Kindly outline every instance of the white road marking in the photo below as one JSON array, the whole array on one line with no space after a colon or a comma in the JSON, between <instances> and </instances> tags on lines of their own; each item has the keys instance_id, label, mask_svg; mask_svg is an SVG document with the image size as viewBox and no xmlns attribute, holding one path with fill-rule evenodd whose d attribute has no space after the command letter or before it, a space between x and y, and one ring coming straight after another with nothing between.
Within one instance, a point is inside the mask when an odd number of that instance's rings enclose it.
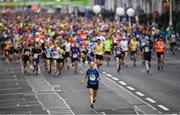
<instances>
[{"instance_id":1,"label":"white road marking","mask_svg":"<svg viewBox=\"0 0 180 115\"><path fill-rule=\"evenodd\" d=\"M57 92L62 92L62 90L54 90Z\"/></svg>"},{"instance_id":2,"label":"white road marking","mask_svg":"<svg viewBox=\"0 0 180 115\"><path fill-rule=\"evenodd\" d=\"M127 85L125 82L121 81L118 82L122 85Z\"/></svg>"},{"instance_id":3,"label":"white road marking","mask_svg":"<svg viewBox=\"0 0 180 115\"><path fill-rule=\"evenodd\" d=\"M100 112L103 114L101 115L106 115L105 112Z\"/></svg>"},{"instance_id":4,"label":"white road marking","mask_svg":"<svg viewBox=\"0 0 180 115\"><path fill-rule=\"evenodd\" d=\"M119 87L123 89L129 93L133 96L137 98L144 103L153 109L158 111L159 114L163 113L158 110L153 106L143 100L137 96L133 93L123 87L124 86L119 85L111 79L107 77L106 78ZM143 112L145 115L145 112L141 110L141 109L137 107L137 108ZM127 101L130 103L131 103L129 100Z\"/></svg>"},{"instance_id":5,"label":"white road marking","mask_svg":"<svg viewBox=\"0 0 180 115\"><path fill-rule=\"evenodd\" d=\"M136 89L130 86L127 86L127 88L133 91Z\"/></svg>"},{"instance_id":6,"label":"white road marking","mask_svg":"<svg viewBox=\"0 0 180 115\"><path fill-rule=\"evenodd\" d=\"M111 77L113 76L109 74L105 74L107 75L106 76Z\"/></svg>"},{"instance_id":7,"label":"white road marking","mask_svg":"<svg viewBox=\"0 0 180 115\"><path fill-rule=\"evenodd\" d=\"M61 86L57 84L56 84L51 86L54 88L59 88Z\"/></svg>"},{"instance_id":8,"label":"white road marking","mask_svg":"<svg viewBox=\"0 0 180 115\"><path fill-rule=\"evenodd\" d=\"M146 113L140 109L136 106L134 106L134 110L135 108L136 115L140 115L139 112L143 113L144 114Z\"/></svg>"},{"instance_id":9,"label":"white road marking","mask_svg":"<svg viewBox=\"0 0 180 115\"><path fill-rule=\"evenodd\" d=\"M66 105L73 115L75 115L75 114L72 110L71 108L67 103L61 96L56 93L54 94L59 97L64 103Z\"/></svg>"},{"instance_id":10,"label":"white road marking","mask_svg":"<svg viewBox=\"0 0 180 115\"><path fill-rule=\"evenodd\" d=\"M144 98L147 100L151 102L152 103L156 103L156 101L150 98Z\"/></svg>"},{"instance_id":11,"label":"white road marking","mask_svg":"<svg viewBox=\"0 0 180 115\"><path fill-rule=\"evenodd\" d=\"M50 83L46 80L42 74L41 75L44 79L44 80L50 87L51 85L51 89L54 91L55 91L55 95L61 99L66 106L70 111L72 114L72 115L76 115L75 114L71 108L67 103L65 100L66 99L63 99L54 89ZM40 73L41 71L40 66L39 68Z\"/></svg>"},{"instance_id":12,"label":"white road marking","mask_svg":"<svg viewBox=\"0 0 180 115\"><path fill-rule=\"evenodd\" d=\"M102 73L104 74L107 73L103 71Z\"/></svg>"},{"instance_id":13,"label":"white road marking","mask_svg":"<svg viewBox=\"0 0 180 115\"><path fill-rule=\"evenodd\" d=\"M41 106L42 108L43 106L43 109L47 111L48 115L51 115L50 111L49 110L49 109L44 108L44 106L42 102L40 100L37 95L34 95L37 100ZM22 62L22 59L21 62L21 70L23 76L24 74L24 70ZM36 90L32 87L31 87L33 91L34 93L35 91L33 90Z\"/></svg>"},{"instance_id":14,"label":"white road marking","mask_svg":"<svg viewBox=\"0 0 180 115\"><path fill-rule=\"evenodd\" d=\"M170 110L166 107L162 105L159 105L157 106L166 111L168 111Z\"/></svg>"},{"instance_id":15,"label":"white road marking","mask_svg":"<svg viewBox=\"0 0 180 115\"><path fill-rule=\"evenodd\" d=\"M112 77L113 80L118 81L119 79L115 77Z\"/></svg>"},{"instance_id":16,"label":"white road marking","mask_svg":"<svg viewBox=\"0 0 180 115\"><path fill-rule=\"evenodd\" d=\"M16 77L16 75L13 75L13 77Z\"/></svg>"},{"instance_id":17,"label":"white road marking","mask_svg":"<svg viewBox=\"0 0 180 115\"><path fill-rule=\"evenodd\" d=\"M140 92L136 92L137 95L142 96L146 96L144 94Z\"/></svg>"}]
</instances>

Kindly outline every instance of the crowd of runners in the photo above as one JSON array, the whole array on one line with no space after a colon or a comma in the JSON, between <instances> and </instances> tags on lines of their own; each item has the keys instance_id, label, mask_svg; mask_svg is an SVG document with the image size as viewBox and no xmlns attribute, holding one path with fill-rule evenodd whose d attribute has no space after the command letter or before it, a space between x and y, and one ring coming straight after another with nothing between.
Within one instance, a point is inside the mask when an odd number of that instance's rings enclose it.
<instances>
[{"instance_id":1,"label":"crowd of runners","mask_svg":"<svg viewBox=\"0 0 180 115\"><path fill-rule=\"evenodd\" d=\"M87 79L87 85L89 96L90 107L92 108L96 100L97 91L99 86L99 81L101 78L101 68L103 64L109 66L113 64L117 66L117 72L121 72L121 67L124 66L124 68L128 67L129 59L134 62L132 66L136 67L136 60L140 57L142 64L146 69L148 74L152 74L150 70L152 52L156 52L157 58L157 69L162 71L163 67L165 50L171 50L172 56L175 55L177 34L174 32L172 27L161 27L157 25L133 24L131 28L125 23L117 23L117 21L112 22L107 19L93 17L90 19L83 17L76 17L66 14L49 14L45 13L23 12L15 12L11 13L0 13L0 40L2 57L5 63L10 64L12 60L15 60L17 64L22 62L23 66L24 74L30 73L31 71L35 74L39 74L39 63L42 62L47 73L52 74L56 76L60 75L63 70L66 69L74 68L74 72L77 74L79 62L84 66L89 62L90 67L87 71L82 81L83 84Z\"/></svg>"},{"instance_id":2,"label":"crowd of runners","mask_svg":"<svg viewBox=\"0 0 180 115\"><path fill-rule=\"evenodd\" d=\"M172 27L160 27L157 25L133 24L131 29L126 23L117 23L116 21L112 22L107 19L103 19L94 17L90 19L82 17L75 17L65 14L61 15L61 14L33 13L34 12L17 12L13 13L0 13L0 33L1 49L3 56L4 62L9 63L13 58L18 64L22 58L24 73L29 73L31 68L35 74L38 74L38 65L41 59L44 64L44 68L49 74L60 75L63 69L68 69L72 66L74 68L74 72L77 73L78 69L78 63L82 63L84 65L88 62L94 61L96 64L96 66L100 71L104 61L105 65L110 66L110 60L115 60L117 67L117 72L120 72L122 66L128 67L129 56L133 62L133 66L136 66L136 62L138 55L140 55L142 62L146 69L148 74L151 74L150 70L151 64L151 56L153 51L157 52L157 69L159 70L163 69L164 57L164 53L165 49L170 48L173 55L175 55L176 45L176 40L177 36Z\"/></svg>"}]
</instances>

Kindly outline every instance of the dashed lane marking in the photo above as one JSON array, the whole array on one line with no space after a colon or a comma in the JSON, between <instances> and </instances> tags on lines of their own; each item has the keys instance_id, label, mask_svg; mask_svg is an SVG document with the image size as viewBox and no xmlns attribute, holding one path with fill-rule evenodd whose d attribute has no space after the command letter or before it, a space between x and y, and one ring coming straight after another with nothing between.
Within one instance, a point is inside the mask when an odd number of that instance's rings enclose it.
<instances>
[{"instance_id":1,"label":"dashed lane marking","mask_svg":"<svg viewBox=\"0 0 180 115\"><path fill-rule=\"evenodd\" d=\"M102 73L104 74L107 73L103 71Z\"/></svg>"},{"instance_id":2,"label":"dashed lane marking","mask_svg":"<svg viewBox=\"0 0 180 115\"><path fill-rule=\"evenodd\" d=\"M127 85L125 82L121 81L119 81L119 79L115 77L114 78L111 74L107 74L105 73L107 72L102 72L102 73L107 75L105 76L111 77L111 79L119 82L119 84L123 85L123 86ZM170 110L166 107L162 105L156 105L165 111L169 111ZM144 99L146 99L146 100L152 103L156 103L156 101L148 97ZM136 93L136 94L142 97L143 97L146 95L138 91L134 93ZM136 89L130 86L127 86L126 88L132 91L135 91ZM147 103L145 103L154 109L157 110L156 108L152 106ZM161 113L160 110L159 113ZM144 69L144 71L145 71L145 70ZM144 102L144 101L143 100L143 102Z\"/></svg>"},{"instance_id":3,"label":"dashed lane marking","mask_svg":"<svg viewBox=\"0 0 180 115\"><path fill-rule=\"evenodd\" d=\"M150 98L144 98L147 100L151 102L152 103L156 103L156 101Z\"/></svg>"},{"instance_id":4,"label":"dashed lane marking","mask_svg":"<svg viewBox=\"0 0 180 115\"><path fill-rule=\"evenodd\" d=\"M166 107L162 105L158 105L158 107L159 107L165 111L169 111L170 110Z\"/></svg>"},{"instance_id":5,"label":"dashed lane marking","mask_svg":"<svg viewBox=\"0 0 180 115\"><path fill-rule=\"evenodd\" d=\"M121 81L118 82L122 85L127 85L125 82Z\"/></svg>"},{"instance_id":6,"label":"dashed lane marking","mask_svg":"<svg viewBox=\"0 0 180 115\"><path fill-rule=\"evenodd\" d=\"M136 92L136 94L143 97L144 96L146 96L144 94L140 92Z\"/></svg>"},{"instance_id":7,"label":"dashed lane marking","mask_svg":"<svg viewBox=\"0 0 180 115\"><path fill-rule=\"evenodd\" d=\"M126 91L133 96L137 98L144 103L150 107L154 110L157 110L158 113L161 113L161 111L160 111L150 104L146 102L142 99L138 97L138 96L131 92L127 89L124 89L126 88L122 86L117 84L116 82L111 79L107 77L105 78L109 79L111 81L113 81L111 82L125 90ZM139 107L138 110L140 110L145 114L144 110L143 112ZM120 81L118 82L122 82L122 83L124 82ZM129 102L131 103L130 100ZM125 84L126 84L126 83L125 82Z\"/></svg>"},{"instance_id":8,"label":"dashed lane marking","mask_svg":"<svg viewBox=\"0 0 180 115\"><path fill-rule=\"evenodd\" d=\"M112 77L113 80L118 81L119 79L115 77Z\"/></svg>"},{"instance_id":9,"label":"dashed lane marking","mask_svg":"<svg viewBox=\"0 0 180 115\"><path fill-rule=\"evenodd\" d=\"M131 87L132 86L127 86L128 89L132 91L135 91L135 88Z\"/></svg>"},{"instance_id":10,"label":"dashed lane marking","mask_svg":"<svg viewBox=\"0 0 180 115\"><path fill-rule=\"evenodd\" d=\"M111 77L113 76L109 74L105 74L109 77Z\"/></svg>"}]
</instances>

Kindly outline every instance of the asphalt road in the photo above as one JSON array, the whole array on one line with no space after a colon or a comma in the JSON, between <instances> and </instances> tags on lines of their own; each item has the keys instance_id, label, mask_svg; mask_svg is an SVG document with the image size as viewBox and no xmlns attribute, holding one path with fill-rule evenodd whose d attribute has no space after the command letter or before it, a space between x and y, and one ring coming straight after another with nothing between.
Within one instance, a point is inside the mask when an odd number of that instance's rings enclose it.
<instances>
[{"instance_id":1,"label":"asphalt road","mask_svg":"<svg viewBox=\"0 0 180 115\"><path fill-rule=\"evenodd\" d=\"M156 57L153 55L151 71L153 72L153 75L146 75L145 69L140 60L139 59L137 63L137 67L133 67L130 61L128 67L122 67L121 73L117 73L113 57L111 61L110 66L103 65L102 72L102 79L100 83L100 87L97 98L97 101L95 105L95 109L90 109L88 105L88 96L87 91L86 84L81 84L81 81L84 74L88 67L87 64L85 67L79 64L79 70L77 74L74 74L72 67L70 70L65 69L60 76L54 76L49 74L45 72L45 69L42 63L40 65L40 75L35 75L31 74L23 76L21 70L21 64L16 64L6 65L1 62L0 77L0 113L14 113L18 114L21 113L25 114L29 113L42 114L144 114L156 114L161 113L165 114L174 113L180 113L180 105L179 107L180 99L180 85L179 87L180 80L179 76L180 64L180 53L177 53L175 57L168 54L166 57L165 66L163 71L158 71L156 64Z\"/></svg>"},{"instance_id":2,"label":"asphalt road","mask_svg":"<svg viewBox=\"0 0 180 115\"><path fill-rule=\"evenodd\" d=\"M48 114L46 110L37 99L29 84L28 84L26 79L22 76L21 67L19 64L16 64L14 63L10 65L7 65L0 61L0 114Z\"/></svg>"},{"instance_id":3,"label":"asphalt road","mask_svg":"<svg viewBox=\"0 0 180 115\"><path fill-rule=\"evenodd\" d=\"M129 113L127 114L144 113L152 114L159 113L180 113L180 107L179 105L180 101L180 85L179 87L180 80L179 75L180 63L179 58L180 60L180 53L176 53L178 54L174 57L167 53L165 60L165 65L164 70L160 71L157 70L156 61L156 56L153 56L152 63L151 71L153 72L153 75L147 75L144 67L138 59L137 67L133 67L131 62L129 62L129 67L123 67L121 72L119 73L116 72L116 68L113 59L109 67L104 64L102 71L103 80L101 81L99 93L97 98L97 102L95 106L95 110L89 109L87 101L88 100L87 93L86 85L82 85L80 82L84 74L87 69L87 64L85 67L80 64L79 66L79 70L78 74L74 74L72 69L63 71L62 75L58 76L49 75L45 71L41 63L41 72L46 80L53 86L54 86L59 90L58 94L62 96L75 114L94 114L92 113L106 114L110 113L111 114L120 114Z\"/></svg>"},{"instance_id":4,"label":"asphalt road","mask_svg":"<svg viewBox=\"0 0 180 115\"><path fill-rule=\"evenodd\" d=\"M180 94L180 84L179 86L180 80L180 71L179 73L180 67L180 54L178 51L175 57L169 54L165 54L165 61L164 70L160 71L157 70L156 59L155 55L153 57L151 70L153 73L153 75L147 75L145 69L144 65L143 67L140 60L138 60L138 64L137 67L133 67L131 62L128 67L123 67L121 72L117 73L114 65L110 65L110 67L105 66L103 67L103 71L113 76L124 83L120 83L122 86L137 96L157 109L163 113L180 113L180 98L179 100ZM129 89L128 85L129 86L131 87ZM136 92L140 92L140 94L138 93Z\"/></svg>"}]
</instances>

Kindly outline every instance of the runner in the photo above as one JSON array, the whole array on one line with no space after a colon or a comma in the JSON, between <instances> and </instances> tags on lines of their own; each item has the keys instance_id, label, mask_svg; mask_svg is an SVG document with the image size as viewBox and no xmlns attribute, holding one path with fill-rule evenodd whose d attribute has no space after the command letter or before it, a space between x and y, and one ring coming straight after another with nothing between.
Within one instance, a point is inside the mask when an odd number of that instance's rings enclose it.
<instances>
[{"instance_id":1,"label":"runner","mask_svg":"<svg viewBox=\"0 0 180 115\"><path fill-rule=\"evenodd\" d=\"M137 52L138 44L139 44L137 40L136 41L136 37L133 36L131 40L130 39L129 48L130 50L131 60L133 60L133 66L136 66L136 62Z\"/></svg>"},{"instance_id":2,"label":"runner","mask_svg":"<svg viewBox=\"0 0 180 115\"><path fill-rule=\"evenodd\" d=\"M175 55L176 47L176 35L174 31L170 36L170 49L172 53L172 55Z\"/></svg>"},{"instance_id":3,"label":"runner","mask_svg":"<svg viewBox=\"0 0 180 115\"><path fill-rule=\"evenodd\" d=\"M139 40L141 53L142 64L145 65L144 53L143 49L146 43L145 44L146 40L149 40L149 36L145 35L144 35L142 36L141 36Z\"/></svg>"},{"instance_id":4,"label":"runner","mask_svg":"<svg viewBox=\"0 0 180 115\"><path fill-rule=\"evenodd\" d=\"M38 75L39 68L38 70L39 66L40 58L40 56L42 52L41 47L40 49L39 43L35 43L34 47L31 52L32 52L32 57L34 69L33 72L34 73L37 75Z\"/></svg>"},{"instance_id":5,"label":"runner","mask_svg":"<svg viewBox=\"0 0 180 115\"><path fill-rule=\"evenodd\" d=\"M53 59L54 71L53 75L56 76L61 73L59 71L60 55L60 50L61 50L59 46L58 47L57 43L54 44L53 53L52 51L53 55Z\"/></svg>"},{"instance_id":6,"label":"runner","mask_svg":"<svg viewBox=\"0 0 180 115\"><path fill-rule=\"evenodd\" d=\"M15 57L16 63L19 63L20 61L20 56L21 48L20 43L16 43L14 49Z\"/></svg>"},{"instance_id":7,"label":"runner","mask_svg":"<svg viewBox=\"0 0 180 115\"><path fill-rule=\"evenodd\" d=\"M67 42L65 44L65 56L67 67L68 70L70 67L70 59L71 61L70 57L71 47L71 43L69 41L68 39Z\"/></svg>"},{"instance_id":8,"label":"runner","mask_svg":"<svg viewBox=\"0 0 180 115\"><path fill-rule=\"evenodd\" d=\"M165 44L161 37L155 42L155 47L157 54L158 61L157 62L158 66L158 70L163 69L164 59L164 50Z\"/></svg>"},{"instance_id":9,"label":"runner","mask_svg":"<svg viewBox=\"0 0 180 115\"><path fill-rule=\"evenodd\" d=\"M89 64L91 61L94 61L94 50L96 45L95 41L91 40L88 44L88 51L87 58Z\"/></svg>"},{"instance_id":10,"label":"runner","mask_svg":"<svg viewBox=\"0 0 180 115\"><path fill-rule=\"evenodd\" d=\"M22 49L22 57L24 72L24 74L29 72L30 60L30 50L27 43L25 43Z\"/></svg>"},{"instance_id":11,"label":"runner","mask_svg":"<svg viewBox=\"0 0 180 115\"><path fill-rule=\"evenodd\" d=\"M64 66L64 58L65 52L63 48L63 44L62 46L61 44L59 54L60 55L58 61L58 63L59 67L58 65L59 73L60 75L62 71Z\"/></svg>"},{"instance_id":12,"label":"runner","mask_svg":"<svg viewBox=\"0 0 180 115\"><path fill-rule=\"evenodd\" d=\"M122 50L120 45L120 41L117 41L117 45L114 47L115 51L116 64L117 68L117 72L120 72L121 68L122 54Z\"/></svg>"},{"instance_id":13,"label":"runner","mask_svg":"<svg viewBox=\"0 0 180 115\"><path fill-rule=\"evenodd\" d=\"M143 51L142 49L143 53L145 62L145 66L148 74L152 74L150 71L150 67L151 57L151 53L152 45L151 47L150 43L148 39L146 39L145 44L143 47Z\"/></svg>"},{"instance_id":14,"label":"runner","mask_svg":"<svg viewBox=\"0 0 180 115\"><path fill-rule=\"evenodd\" d=\"M78 65L79 57L79 53L80 51L78 45L77 47L77 43L74 43L74 46L71 47L71 52L72 64L74 67L74 72L77 73Z\"/></svg>"},{"instance_id":15,"label":"runner","mask_svg":"<svg viewBox=\"0 0 180 115\"><path fill-rule=\"evenodd\" d=\"M112 47L112 41L108 36L104 41L104 47L105 53L105 57L107 64L108 67L109 65L111 55Z\"/></svg>"},{"instance_id":16,"label":"runner","mask_svg":"<svg viewBox=\"0 0 180 115\"><path fill-rule=\"evenodd\" d=\"M88 51L86 42L84 41L82 41L81 44L81 54L83 65L84 67L85 65L85 63L87 59L87 55Z\"/></svg>"},{"instance_id":17,"label":"runner","mask_svg":"<svg viewBox=\"0 0 180 115\"><path fill-rule=\"evenodd\" d=\"M128 61L128 49L129 51L128 46L128 40L127 42L126 37L123 37L121 43L120 41L120 45L122 50L122 54L123 66L124 64L127 68L128 65L127 63Z\"/></svg>"},{"instance_id":18,"label":"runner","mask_svg":"<svg viewBox=\"0 0 180 115\"><path fill-rule=\"evenodd\" d=\"M51 67L52 57L52 49L49 44L47 44L45 49L46 63L46 70L50 75L51 71Z\"/></svg>"},{"instance_id":19,"label":"runner","mask_svg":"<svg viewBox=\"0 0 180 115\"><path fill-rule=\"evenodd\" d=\"M82 81L83 84L86 80L87 78L87 86L88 90L89 98L90 107L93 108L94 108L94 105L96 101L97 92L99 88L99 82L101 78L101 74L99 73L98 69L95 68L95 64L94 62L90 62L90 68L86 71L86 75L84 77Z\"/></svg>"},{"instance_id":20,"label":"runner","mask_svg":"<svg viewBox=\"0 0 180 115\"><path fill-rule=\"evenodd\" d=\"M5 58L4 62L7 64L9 64L10 60L10 54L11 46L11 42L8 38L6 41L5 39L5 43L4 54Z\"/></svg>"},{"instance_id":21,"label":"runner","mask_svg":"<svg viewBox=\"0 0 180 115\"><path fill-rule=\"evenodd\" d=\"M102 67L103 61L104 47L103 44L102 44L100 39L97 39L97 43L95 47L95 53L97 68L100 69L101 65Z\"/></svg>"}]
</instances>

